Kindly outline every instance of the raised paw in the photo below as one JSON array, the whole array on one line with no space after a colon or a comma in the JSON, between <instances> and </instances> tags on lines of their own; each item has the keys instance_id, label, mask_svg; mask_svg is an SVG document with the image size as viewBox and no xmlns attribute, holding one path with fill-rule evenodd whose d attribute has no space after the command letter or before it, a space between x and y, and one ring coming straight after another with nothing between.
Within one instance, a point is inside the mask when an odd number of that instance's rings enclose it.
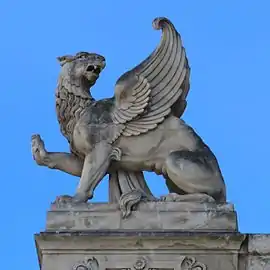
<instances>
[{"instance_id":1,"label":"raised paw","mask_svg":"<svg viewBox=\"0 0 270 270\"><path fill-rule=\"evenodd\" d=\"M34 159L38 165L45 165L46 158L48 153L47 152L45 149L45 146L43 141L40 136L40 135L35 134L37 135L33 135L31 139L31 146L32 154Z\"/></svg>"}]
</instances>

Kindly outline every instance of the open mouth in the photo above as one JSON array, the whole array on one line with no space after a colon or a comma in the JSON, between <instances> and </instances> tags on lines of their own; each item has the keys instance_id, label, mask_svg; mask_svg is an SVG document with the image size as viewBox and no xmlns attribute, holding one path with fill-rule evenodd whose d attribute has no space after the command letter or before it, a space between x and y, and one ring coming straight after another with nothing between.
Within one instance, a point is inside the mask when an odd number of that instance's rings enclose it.
<instances>
[{"instance_id":1,"label":"open mouth","mask_svg":"<svg viewBox=\"0 0 270 270\"><path fill-rule=\"evenodd\" d=\"M88 72L92 72L96 74L97 75L101 72L101 68L95 65L89 65L86 70Z\"/></svg>"}]
</instances>

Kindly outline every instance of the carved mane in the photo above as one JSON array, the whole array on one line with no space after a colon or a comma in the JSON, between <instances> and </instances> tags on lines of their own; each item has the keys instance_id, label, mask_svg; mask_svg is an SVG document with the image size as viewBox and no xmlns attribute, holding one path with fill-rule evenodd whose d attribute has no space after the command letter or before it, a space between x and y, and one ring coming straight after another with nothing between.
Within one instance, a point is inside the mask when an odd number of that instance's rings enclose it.
<instances>
[{"instance_id":1,"label":"carved mane","mask_svg":"<svg viewBox=\"0 0 270 270\"><path fill-rule=\"evenodd\" d=\"M70 83L70 80L64 80L61 78L59 78L59 82L56 91L56 109L57 117L60 127L62 134L66 137L69 142L71 142L72 135L76 122L80 118L81 114L94 100L89 93L82 95L81 93L77 93L74 90L73 84ZM82 86L77 84L77 88Z\"/></svg>"}]
</instances>

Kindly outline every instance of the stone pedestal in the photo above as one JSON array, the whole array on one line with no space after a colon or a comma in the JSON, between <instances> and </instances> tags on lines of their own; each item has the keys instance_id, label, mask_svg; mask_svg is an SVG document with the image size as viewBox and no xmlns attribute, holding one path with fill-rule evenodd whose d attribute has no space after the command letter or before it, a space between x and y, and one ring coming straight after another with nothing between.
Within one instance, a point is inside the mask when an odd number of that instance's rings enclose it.
<instances>
[{"instance_id":1,"label":"stone pedestal","mask_svg":"<svg viewBox=\"0 0 270 270\"><path fill-rule=\"evenodd\" d=\"M176 203L153 202L140 204L139 208L127 219L122 219L117 205L111 204L85 204L74 207L67 205L58 206L54 205L48 213L46 231L35 236L41 270L151 270L187 270L192 269L196 270L213 269L221 270L270 269L270 236L264 235L245 235L238 232L237 227L237 218L232 205L227 204L223 205L187 203Z\"/></svg>"},{"instance_id":2,"label":"stone pedestal","mask_svg":"<svg viewBox=\"0 0 270 270\"><path fill-rule=\"evenodd\" d=\"M237 216L232 204L224 204L218 205L211 203L171 202L151 202L145 203L141 202L135 211L127 218L124 220L118 204L82 204L75 207L67 204L63 205L52 205L51 211L48 211L46 229L48 231L70 231L109 230L174 230L204 232L233 232L237 231Z\"/></svg>"}]
</instances>

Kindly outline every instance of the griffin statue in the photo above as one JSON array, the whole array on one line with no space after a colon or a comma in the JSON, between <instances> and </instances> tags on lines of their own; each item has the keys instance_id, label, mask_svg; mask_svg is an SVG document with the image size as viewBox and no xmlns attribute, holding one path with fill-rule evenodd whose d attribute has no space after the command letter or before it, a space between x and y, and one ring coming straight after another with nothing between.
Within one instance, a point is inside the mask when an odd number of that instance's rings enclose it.
<instances>
[{"instance_id":1,"label":"griffin statue","mask_svg":"<svg viewBox=\"0 0 270 270\"><path fill-rule=\"evenodd\" d=\"M128 215L133 205L142 200L181 201L207 201L226 202L226 191L224 181L217 160L209 148L190 126L180 119L186 107L186 98L190 88L190 69L184 48L179 34L172 23L166 18L156 18L153 22L154 29L162 29L162 37L159 45L148 58L131 70L122 75L115 84L114 97L96 101L91 95L90 89L94 85L105 65L105 57L94 53L80 52L73 56L69 55L58 57L61 67L56 93L56 111L61 131L68 141L70 146L70 153L52 152L46 151L43 141L39 135L32 135L32 154L37 164L59 170L81 178L74 196L60 196L57 200L66 203L84 203L93 197L94 190L105 175L109 173L109 201L113 203L119 202L124 215ZM149 171L164 175L170 194L157 199L153 196L144 179L143 171Z\"/></svg>"}]
</instances>

